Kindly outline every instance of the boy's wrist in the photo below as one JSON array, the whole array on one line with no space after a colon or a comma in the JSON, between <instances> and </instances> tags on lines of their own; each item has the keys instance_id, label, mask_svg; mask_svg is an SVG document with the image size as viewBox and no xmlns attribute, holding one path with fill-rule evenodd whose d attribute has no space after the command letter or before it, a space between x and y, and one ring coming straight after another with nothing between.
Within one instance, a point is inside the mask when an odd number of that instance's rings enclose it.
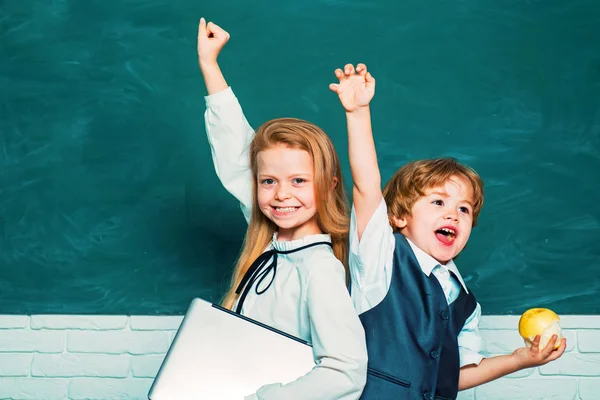
<instances>
[{"instance_id":1,"label":"boy's wrist","mask_svg":"<svg viewBox=\"0 0 600 400\"><path fill-rule=\"evenodd\" d=\"M361 106L351 111L346 111L346 114L347 118L352 118L359 117L370 116L370 109L369 105L365 105L367 106Z\"/></svg>"},{"instance_id":2,"label":"boy's wrist","mask_svg":"<svg viewBox=\"0 0 600 400\"><path fill-rule=\"evenodd\" d=\"M513 353L510 360L514 367L510 368L515 372L532 367L532 365L525 365L525 364L517 354Z\"/></svg>"}]
</instances>

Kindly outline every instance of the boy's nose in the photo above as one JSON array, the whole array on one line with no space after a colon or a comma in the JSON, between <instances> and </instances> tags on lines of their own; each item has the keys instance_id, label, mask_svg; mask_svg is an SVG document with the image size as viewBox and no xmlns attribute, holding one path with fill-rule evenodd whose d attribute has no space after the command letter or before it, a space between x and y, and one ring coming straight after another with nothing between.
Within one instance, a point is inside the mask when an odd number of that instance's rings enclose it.
<instances>
[{"instance_id":1,"label":"boy's nose","mask_svg":"<svg viewBox=\"0 0 600 400\"><path fill-rule=\"evenodd\" d=\"M448 219L456 221L458 220L458 214L456 210L450 210L446 213L445 218Z\"/></svg>"}]
</instances>

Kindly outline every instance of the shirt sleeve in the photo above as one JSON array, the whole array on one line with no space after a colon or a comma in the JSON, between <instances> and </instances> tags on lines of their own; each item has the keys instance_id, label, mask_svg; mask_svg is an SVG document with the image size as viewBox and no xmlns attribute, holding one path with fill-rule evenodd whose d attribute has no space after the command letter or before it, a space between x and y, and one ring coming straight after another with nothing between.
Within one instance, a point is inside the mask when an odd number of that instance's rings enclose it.
<instances>
[{"instance_id":1,"label":"shirt sleeve","mask_svg":"<svg viewBox=\"0 0 600 400\"><path fill-rule=\"evenodd\" d=\"M331 258L314 267L308 280L306 295L306 301L311 328L311 338L316 365L309 373L288 384L273 384L264 386L250 399L271 400L278 399L327 400L331 399L352 400L359 398L366 382L367 354L364 330L354 309L345 284L345 273L342 265L336 258Z\"/></svg>"},{"instance_id":2,"label":"shirt sleeve","mask_svg":"<svg viewBox=\"0 0 600 400\"><path fill-rule=\"evenodd\" d=\"M350 230L350 241L349 264L351 283L352 300L357 313L360 314L374 307L382 301L387 293L391 280L393 256L395 241L392 228L389 223L387 212L387 207L383 198L381 202L370 219L359 242L356 221L355 209L352 207Z\"/></svg>"},{"instance_id":3,"label":"shirt sleeve","mask_svg":"<svg viewBox=\"0 0 600 400\"><path fill-rule=\"evenodd\" d=\"M252 208L252 176L249 155L249 147L254 135L254 130L249 124L238 101L231 88L229 88L205 97L206 106L205 119L205 125L216 173L226 190L232 194L240 203L243 214L248 222L251 216Z\"/></svg>"},{"instance_id":4,"label":"shirt sleeve","mask_svg":"<svg viewBox=\"0 0 600 400\"><path fill-rule=\"evenodd\" d=\"M481 307L478 302L476 308L467 320L458 336L458 341L460 361L460 367L472 364L478 365L485 356L485 346L482 338L479 332L479 323L481 316Z\"/></svg>"}]
</instances>

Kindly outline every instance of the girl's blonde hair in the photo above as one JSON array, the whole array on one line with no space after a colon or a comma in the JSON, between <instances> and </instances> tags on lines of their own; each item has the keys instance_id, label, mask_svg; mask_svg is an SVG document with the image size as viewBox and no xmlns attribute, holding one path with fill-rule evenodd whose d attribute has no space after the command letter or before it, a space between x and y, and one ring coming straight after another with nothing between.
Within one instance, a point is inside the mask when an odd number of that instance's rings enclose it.
<instances>
[{"instance_id":1,"label":"girl's blonde hair","mask_svg":"<svg viewBox=\"0 0 600 400\"><path fill-rule=\"evenodd\" d=\"M278 118L264 123L256 132L250 146L250 163L253 177L252 184L252 213L241 252L234 270L229 291L225 295L222 305L231 310L237 299L236 289L251 264L264 252L278 227L262 213L258 205L257 196L257 156L259 152L278 146L307 151L313 160L315 193L317 209L316 218L318 226L322 232L330 235L334 254L343 264L347 271L349 216L348 206L339 159L330 139L324 131L315 125L303 120L292 118Z\"/></svg>"}]
</instances>

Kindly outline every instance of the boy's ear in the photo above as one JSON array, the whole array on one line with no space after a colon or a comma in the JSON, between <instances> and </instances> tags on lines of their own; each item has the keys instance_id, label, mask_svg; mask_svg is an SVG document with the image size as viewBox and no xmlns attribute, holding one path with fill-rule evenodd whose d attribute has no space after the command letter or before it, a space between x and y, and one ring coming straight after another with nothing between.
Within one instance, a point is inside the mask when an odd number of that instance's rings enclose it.
<instances>
[{"instance_id":1,"label":"boy's ear","mask_svg":"<svg viewBox=\"0 0 600 400\"><path fill-rule=\"evenodd\" d=\"M394 226L400 230L407 226L407 220L404 218L397 217L393 216L392 219Z\"/></svg>"}]
</instances>

